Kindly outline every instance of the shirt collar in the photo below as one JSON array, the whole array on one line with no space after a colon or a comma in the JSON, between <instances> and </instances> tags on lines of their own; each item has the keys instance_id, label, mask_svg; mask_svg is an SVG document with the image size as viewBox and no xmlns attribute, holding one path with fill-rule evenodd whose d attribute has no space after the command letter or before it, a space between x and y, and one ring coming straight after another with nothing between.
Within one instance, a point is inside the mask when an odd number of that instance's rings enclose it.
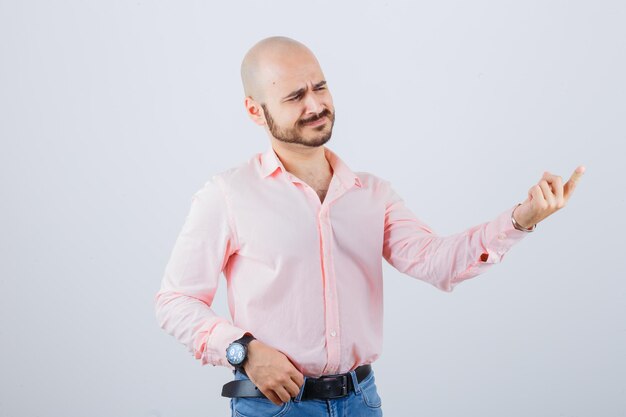
<instances>
[{"instance_id":1,"label":"shirt collar","mask_svg":"<svg viewBox=\"0 0 626 417\"><path fill-rule=\"evenodd\" d=\"M338 177L341 183L347 188L351 187L353 185L360 187L362 186L359 178L347 165L340 157L328 148L324 146L325 156L333 170L333 175ZM266 152L261 155L261 173L263 178L270 176L280 169L283 173L287 171L271 146Z\"/></svg>"}]
</instances>

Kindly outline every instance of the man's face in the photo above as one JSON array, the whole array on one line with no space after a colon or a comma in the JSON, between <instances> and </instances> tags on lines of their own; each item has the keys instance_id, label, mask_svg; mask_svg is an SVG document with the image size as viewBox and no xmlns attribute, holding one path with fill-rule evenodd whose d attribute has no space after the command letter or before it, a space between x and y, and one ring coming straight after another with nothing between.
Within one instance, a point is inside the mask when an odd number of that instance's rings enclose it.
<instances>
[{"instance_id":1,"label":"man's face","mask_svg":"<svg viewBox=\"0 0 626 417\"><path fill-rule=\"evenodd\" d=\"M317 147L323 145L331 138L335 115L332 98L320 67L315 58L306 52L302 52L271 66L267 73L264 101L261 105L264 113L266 125L270 133L275 139L288 143L299 144L310 147Z\"/></svg>"}]
</instances>

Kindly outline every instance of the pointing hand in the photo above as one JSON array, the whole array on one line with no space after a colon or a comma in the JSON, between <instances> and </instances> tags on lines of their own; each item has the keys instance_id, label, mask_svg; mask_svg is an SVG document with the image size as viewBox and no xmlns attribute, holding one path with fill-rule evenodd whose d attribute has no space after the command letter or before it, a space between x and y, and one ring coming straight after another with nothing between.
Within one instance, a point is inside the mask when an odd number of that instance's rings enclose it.
<instances>
[{"instance_id":1,"label":"pointing hand","mask_svg":"<svg viewBox=\"0 0 626 417\"><path fill-rule=\"evenodd\" d=\"M585 171L585 167L581 165L577 167L567 182L563 184L562 177L545 172L539 182L529 189L527 199L515 209L513 215L517 223L524 228L530 228L566 205Z\"/></svg>"}]
</instances>

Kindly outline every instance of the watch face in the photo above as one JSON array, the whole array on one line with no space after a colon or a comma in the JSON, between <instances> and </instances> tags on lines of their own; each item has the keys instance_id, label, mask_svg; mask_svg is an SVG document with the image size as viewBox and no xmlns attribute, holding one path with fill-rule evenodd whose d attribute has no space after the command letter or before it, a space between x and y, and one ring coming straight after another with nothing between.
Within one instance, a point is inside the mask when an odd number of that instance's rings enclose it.
<instances>
[{"instance_id":1,"label":"watch face","mask_svg":"<svg viewBox=\"0 0 626 417\"><path fill-rule=\"evenodd\" d=\"M233 365L237 365L243 362L245 358L245 348L241 344L237 343L233 343L228 347L227 352L227 360Z\"/></svg>"}]
</instances>

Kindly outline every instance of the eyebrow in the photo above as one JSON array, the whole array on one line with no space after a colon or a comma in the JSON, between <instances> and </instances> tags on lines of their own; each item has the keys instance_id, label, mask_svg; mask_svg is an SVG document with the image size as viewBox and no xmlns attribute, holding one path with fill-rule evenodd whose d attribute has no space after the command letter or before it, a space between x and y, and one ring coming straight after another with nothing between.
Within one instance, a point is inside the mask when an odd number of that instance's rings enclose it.
<instances>
[{"instance_id":1,"label":"eyebrow","mask_svg":"<svg viewBox=\"0 0 626 417\"><path fill-rule=\"evenodd\" d=\"M283 98L283 100L286 100L302 94L306 91L306 88L300 88L300 89L293 91ZM312 89L316 89L326 85L328 83L324 80L322 80L314 85Z\"/></svg>"}]
</instances>

